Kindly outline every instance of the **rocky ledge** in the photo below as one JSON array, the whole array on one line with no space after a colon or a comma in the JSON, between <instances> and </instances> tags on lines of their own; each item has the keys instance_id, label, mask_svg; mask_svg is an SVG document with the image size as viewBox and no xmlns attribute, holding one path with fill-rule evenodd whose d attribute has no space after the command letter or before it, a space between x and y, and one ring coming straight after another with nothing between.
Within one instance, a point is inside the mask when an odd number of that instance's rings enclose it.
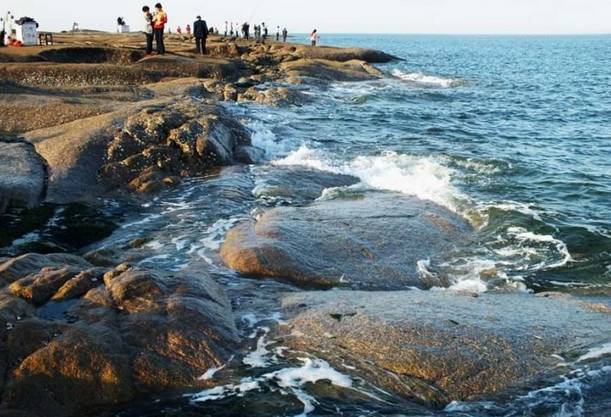
<instances>
[{"instance_id":1,"label":"rocky ledge","mask_svg":"<svg viewBox=\"0 0 611 417\"><path fill-rule=\"evenodd\" d=\"M291 318L281 332L282 343L296 350L314 354L389 392L440 408L455 400L474 400L524 387L544 375L562 372L562 363L576 359L575 353L604 342L611 329L611 309L562 294L502 294L462 295L447 291L415 291L371 292L339 291L297 293L286 296L282 304Z\"/></svg>"},{"instance_id":2,"label":"rocky ledge","mask_svg":"<svg viewBox=\"0 0 611 417\"><path fill-rule=\"evenodd\" d=\"M221 108L219 101L253 101L274 106L304 103L309 98L298 89L269 83L298 83L306 79L325 81L350 81L374 79L382 75L370 62L387 62L396 58L383 52L365 49L313 48L307 46L275 43L267 45L232 39L211 38L209 47L210 55L202 57L194 53L194 45L178 37L168 38L169 55L145 58L141 49L142 37L138 35L115 35L89 33L57 35L56 46L0 50L0 114L0 130L22 135L27 142L35 145L36 151L48 166L49 185L48 200L57 203L92 200L110 191L128 189L138 192L151 192L178 183L183 177L201 175L219 166L237 163L251 163L261 159L263 152L250 146L250 133ZM41 169L33 173L34 159L30 159L21 184L8 184L4 174L0 187L12 189L3 193L0 208L18 200L31 205L42 197ZM11 172L27 167L12 157L6 167ZM25 145L10 145L11 149L19 146L22 157L26 151ZM26 181L26 173L30 181L37 175L38 186Z\"/></svg>"},{"instance_id":3,"label":"rocky ledge","mask_svg":"<svg viewBox=\"0 0 611 417\"><path fill-rule=\"evenodd\" d=\"M7 406L37 416L66 416L81 415L158 392L188 389L206 385L199 377L209 370L226 362L237 346L238 340L230 304L220 287L203 272L196 276L170 275L121 265L112 269L97 268L80 257L66 254L44 255L30 254L4 262L0 268L0 399Z\"/></svg>"}]
</instances>

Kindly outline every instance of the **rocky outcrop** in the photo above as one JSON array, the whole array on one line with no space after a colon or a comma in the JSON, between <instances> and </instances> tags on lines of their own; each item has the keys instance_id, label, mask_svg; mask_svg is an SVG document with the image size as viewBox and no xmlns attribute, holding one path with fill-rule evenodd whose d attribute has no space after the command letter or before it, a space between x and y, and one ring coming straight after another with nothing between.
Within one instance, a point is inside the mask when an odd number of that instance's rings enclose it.
<instances>
[{"instance_id":1,"label":"rocky outcrop","mask_svg":"<svg viewBox=\"0 0 611 417\"><path fill-rule=\"evenodd\" d=\"M8 206L16 204L31 207L36 205L45 198L47 176L45 162L37 153L32 145L26 142L16 141L0 141L0 214L2 214Z\"/></svg>"},{"instance_id":2,"label":"rocky outcrop","mask_svg":"<svg viewBox=\"0 0 611 417\"><path fill-rule=\"evenodd\" d=\"M68 255L27 255L7 262L0 266L0 281L10 287L0 290L0 341L2 348L0 352L0 393L5 406L39 416L64 416L81 415L157 392L198 387L205 383L197 379L210 368L220 366L229 359L238 341L229 302L219 287L206 275L191 276L169 275L134 269L125 264L113 270L97 269L81 258Z\"/></svg>"},{"instance_id":3,"label":"rocky outcrop","mask_svg":"<svg viewBox=\"0 0 611 417\"><path fill-rule=\"evenodd\" d=\"M381 78L382 74L379 70L364 61L354 60L342 62L320 59L300 59L295 61L285 62L280 65L281 70L288 79L297 79L305 77L326 81L366 81Z\"/></svg>"},{"instance_id":4,"label":"rocky outcrop","mask_svg":"<svg viewBox=\"0 0 611 417\"><path fill-rule=\"evenodd\" d=\"M241 273L254 276L286 279L302 285L337 286L365 289L398 289L413 286L424 288L447 285L443 279L431 276L421 276L418 272L417 262L437 256L441 256L469 239L470 229L463 219L435 204L393 193L373 193L342 199L319 201L309 206L298 208L282 207L267 211L256 220L250 220L238 225L228 233L220 254L227 265Z\"/></svg>"},{"instance_id":5,"label":"rocky outcrop","mask_svg":"<svg viewBox=\"0 0 611 417\"><path fill-rule=\"evenodd\" d=\"M60 203L87 200L114 189L127 187L139 192L156 191L165 186L176 184L182 177L201 174L214 167L230 164L235 160L234 152L238 147L250 144L249 133L218 106L203 104L195 98L186 96L177 98L164 98L126 105L114 112L46 129L29 132L26 137L49 163L49 200ZM190 83L184 88L193 88Z\"/></svg>"},{"instance_id":6,"label":"rocky outcrop","mask_svg":"<svg viewBox=\"0 0 611 417\"><path fill-rule=\"evenodd\" d=\"M108 147L106 162L101 169L102 176L111 188L127 183L134 191L145 192L156 191L165 184L170 185L179 182L181 177L200 175L213 167L228 165L235 161L235 153L238 147L250 145L250 135L242 126L222 111L219 107L179 103L169 105L148 107L128 117L122 130L118 130Z\"/></svg>"},{"instance_id":7,"label":"rocky outcrop","mask_svg":"<svg viewBox=\"0 0 611 417\"><path fill-rule=\"evenodd\" d=\"M343 62L358 60L370 63L386 63L394 60L398 60L399 58L381 51L377 50L361 48L339 48L323 46L319 47L299 46L293 54L300 58L313 59L320 59Z\"/></svg>"},{"instance_id":8,"label":"rocky outcrop","mask_svg":"<svg viewBox=\"0 0 611 417\"><path fill-rule=\"evenodd\" d=\"M397 292L363 292L339 291L291 294L284 299L284 306L293 317L284 331L282 343L294 349L312 353L339 366L346 365L356 374L384 390L431 405L441 407L454 400L472 400L524 385L543 373L553 371L562 358L553 357L602 342L611 329L610 313L600 313L589 304L565 295L545 294L485 294L478 297L445 292L415 291Z\"/></svg>"},{"instance_id":9,"label":"rocky outcrop","mask_svg":"<svg viewBox=\"0 0 611 417\"><path fill-rule=\"evenodd\" d=\"M260 90L254 87L250 87L243 93L237 95L237 101L251 101L274 107L284 107L292 105L302 105L308 102L309 100L308 96L293 88L281 87L273 87L268 89Z\"/></svg>"}]
</instances>

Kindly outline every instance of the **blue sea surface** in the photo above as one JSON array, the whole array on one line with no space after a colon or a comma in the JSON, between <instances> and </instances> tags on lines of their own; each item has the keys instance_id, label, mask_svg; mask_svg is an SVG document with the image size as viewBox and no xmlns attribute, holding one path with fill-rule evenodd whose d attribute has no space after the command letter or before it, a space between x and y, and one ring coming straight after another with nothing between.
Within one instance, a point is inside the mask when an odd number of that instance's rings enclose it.
<instances>
[{"instance_id":1,"label":"blue sea surface","mask_svg":"<svg viewBox=\"0 0 611 417\"><path fill-rule=\"evenodd\" d=\"M570 288L609 293L611 280L611 84L611 36L440 36L388 35L321 35L321 45L375 48L392 54L405 60L379 66L391 78L385 81L337 85L329 91L316 93L315 104L294 110L283 126L275 119L270 129L278 136L320 151L337 166L360 157L375 157L390 151L397 154L387 160L388 175L401 173L394 181L420 181L422 188L392 184L393 178L364 178L373 184L434 199L459 211L479 226L479 245L470 256L469 267L496 267L501 275L524 282L534 290ZM430 164L428 171L416 162L400 161L400 156L420 158L422 164Z\"/></svg>"}]
</instances>

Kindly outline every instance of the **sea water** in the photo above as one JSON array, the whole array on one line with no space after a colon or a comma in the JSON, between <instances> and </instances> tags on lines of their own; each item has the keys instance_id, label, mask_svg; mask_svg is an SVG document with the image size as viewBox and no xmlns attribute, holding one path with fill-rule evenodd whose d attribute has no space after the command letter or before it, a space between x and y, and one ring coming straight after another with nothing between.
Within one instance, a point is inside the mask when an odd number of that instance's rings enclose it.
<instances>
[{"instance_id":1,"label":"sea water","mask_svg":"<svg viewBox=\"0 0 611 417\"><path fill-rule=\"evenodd\" d=\"M255 104L229 104L225 105L252 130L254 144L266 150L265 166L299 166L321 171L354 175L361 182L352 188L388 190L433 201L463 216L474 226L475 240L441 265L424 258L417 266L422 275L442 273L450 277L452 289L482 292L494 290L539 292L552 290L590 296L611 296L611 37L324 35L323 44L377 48L404 59L379 66L386 76L378 81L298 86L309 99L304 105L272 108ZM257 191L266 184L265 170L233 166L219 175L189 180L141 207L141 211L99 246L120 247L135 237L147 236L151 240L133 259L139 266L169 270L209 270L225 288L231 298L247 353L201 377L217 385L205 391L149 402L118 412L122 416L188 415L338 415L475 416L611 416L611 374L609 343L592 347L571 363L567 360L565 375L490 401L452 403L444 410L434 410L400 399L351 376L351 364L336 369L320 359L286 349L270 336L270 328L283 320L276 294L297 289L281 282L248 280L224 268L217 253L226 231L241 220L255 215L266 207L294 202L262 198ZM332 198L351 189L328 189L319 198Z\"/></svg>"}]
</instances>

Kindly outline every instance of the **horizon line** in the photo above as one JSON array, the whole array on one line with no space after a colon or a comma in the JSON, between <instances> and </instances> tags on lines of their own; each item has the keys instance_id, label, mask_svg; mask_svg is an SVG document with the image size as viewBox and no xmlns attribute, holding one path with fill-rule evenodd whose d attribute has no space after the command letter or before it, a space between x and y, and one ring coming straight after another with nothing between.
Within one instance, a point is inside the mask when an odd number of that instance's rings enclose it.
<instances>
[{"instance_id":1,"label":"horizon line","mask_svg":"<svg viewBox=\"0 0 611 417\"><path fill-rule=\"evenodd\" d=\"M329 31L321 31L322 34L335 35L380 35L384 36L393 35L424 36L611 36L611 32L525 32L510 32L506 33L484 32L381 32L367 31L363 32L341 31L337 32ZM116 33L112 30L87 28L83 28L79 31L93 31L109 33ZM66 32L73 32L69 29L58 30L57 33ZM297 31L292 34L309 34L309 31L302 32ZM128 32L131 33L140 33L140 31Z\"/></svg>"}]
</instances>

